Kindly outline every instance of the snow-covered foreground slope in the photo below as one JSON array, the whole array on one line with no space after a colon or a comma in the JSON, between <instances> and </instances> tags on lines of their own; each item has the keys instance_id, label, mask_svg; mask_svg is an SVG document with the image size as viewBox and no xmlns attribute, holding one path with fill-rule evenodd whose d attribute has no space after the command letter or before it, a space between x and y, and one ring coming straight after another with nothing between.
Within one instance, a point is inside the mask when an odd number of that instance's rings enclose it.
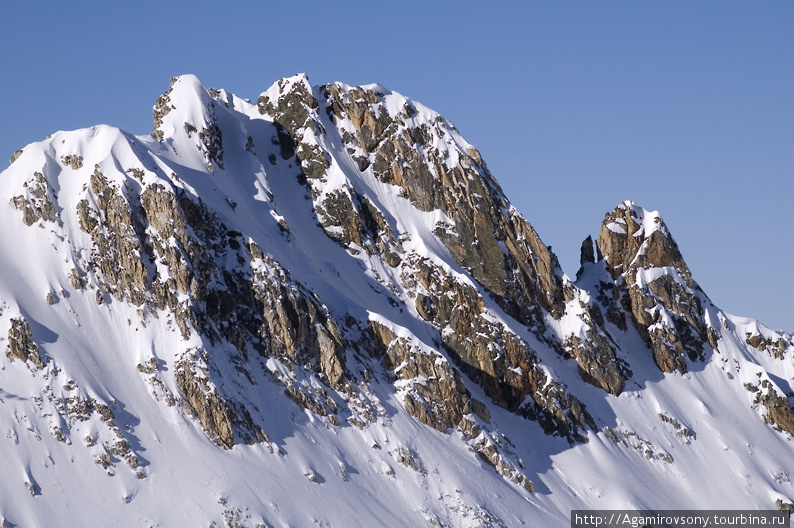
<instances>
[{"instance_id":1,"label":"snow-covered foreground slope","mask_svg":"<svg viewBox=\"0 0 794 528\"><path fill-rule=\"evenodd\" d=\"M595 254L590 239L583 247L583 267L575 284L561 273L555 257L508 201L478 154L442 116L381 86L310 85L304 76L282 79L252 103L183 75L157 100L153 136L132 136L107 125L56 134L17 153L0 178L0 447L4 470L0 483L0 517L10 526L522 526L568 526L571 508L769 509L793 499L792 336L722 312L699 289L659 215L626 201L605 217Z\"/></svg>"}]
</instances>

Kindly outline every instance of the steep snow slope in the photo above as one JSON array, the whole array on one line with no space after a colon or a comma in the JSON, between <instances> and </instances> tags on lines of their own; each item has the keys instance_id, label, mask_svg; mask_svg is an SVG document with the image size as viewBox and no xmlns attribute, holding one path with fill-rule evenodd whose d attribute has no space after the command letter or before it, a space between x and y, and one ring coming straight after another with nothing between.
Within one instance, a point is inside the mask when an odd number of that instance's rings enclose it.
<instances>
[{"instance_id":1,"label":"steep snow slope","mask_svg":"<svg viewBox=\"0 0 794 528\"><path fill-rule=\"evenodd\" d=\"M627 201L606 216L597 245L601 259L586 259L576 286L562 273L553 254L509 203L475 149L441 115L378 85L312 87L304 75L280 80L253 103L183 75L155 103L153 137L132 136L109 126L57 134L22 150L0 177L0 376L0 447L6 470L0 482L0 517L18 526L86 525L413 526L430 523L454 526L567 526L573 508L771 508L792 498L792 336L722 313L697 286L660 216Z\"/></svg>"}]
</instances>

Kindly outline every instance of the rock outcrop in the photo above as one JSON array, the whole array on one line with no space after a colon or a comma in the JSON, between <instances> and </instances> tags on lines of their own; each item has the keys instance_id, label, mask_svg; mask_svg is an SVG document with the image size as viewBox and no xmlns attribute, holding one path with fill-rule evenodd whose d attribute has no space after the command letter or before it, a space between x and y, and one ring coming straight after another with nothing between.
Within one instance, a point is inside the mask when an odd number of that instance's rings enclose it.
<instances>
[{"instance_id":1,"label":"rock outcrop","mask_svg":"<svg viewBox=\"0 0 794 528\"><path fill-rule=\"evenodd\" d=\"M23 211L24 215L23 220L26 225L30 226L41 220L48 222L60 222L58 211L54 203L57 199L57 194L40 171L36 171L30 179L25 182L25 194L21 194L12 198L12 205L17 209Z\"/></svg>"},{"instance_id":2,"label":"rock outcrop","mask_svg":"<svg viewBox=\"0 0 794 528\"><path fill-rule=\"evenodd\" d=\"M691 273L679 251L678 247L658 213L650 213L631 202L624 202L604 218L597 242L598 251L614 281L614 285L604 285L602 291L612 289L620 304L628 310L635 326L653 353L654 361L663 372L687 372L687 361L698 361L704 359L705 347L711 343L697 284L692 280ZM614 304L610 304L608 311L613 319L620 319Z\"/></svg>"},{"instance_id":3,"label":"rock outcrop","mask_svg":"<svg viewBox=\"0 0 794 528\"><path fill-rule=\"evenodd\" d=\"M390 115L385 98L389 91L378 87L348 87L334 83L320 88L328 116L339 129L347 151L356 160L360 171L369 170L381 182L399 187L403 196L421 211L441 211L449 221L437 226L435 233L448 249L455 260L477 280L507 313L531 327L544 325L541 308L559 318L564 311L565 293L556 256L543 244L535 231L509 203L477 151L472 146L465 150L449 144L449 137L459 135L454 126L440 116L421 119L415 104L407 100L398 114Z\"/></svg>"},{"instance_id":4,"label":"rock outcrop","mask_svg":"<svg viewBox=\"0 0 794 528\"><path fill-rule=\"evenodd\" d=\"M38 347L34 341L30 326L23 317L11 319L11 325L8 335L8 348L6 354L12 361L18 359L24 362L29 362L38 369L44 369L45 363L40 356Z\"/></svg>"},{"instance_id":5,"label":"rock outcrop","mask_svg":"<svg viewBox=\"0 0 794 528\"><path fill-rule=\"evenodd\" d=\"M422 212L440 213L434 232L457 264L470 274L498 306L564 354L565 346L548 335L544 315L560 318L565 311L565 303L572 298L572 287L565 285L555 256L541 241L534 229L512 208L476 150L451 144L458 134L455 128L440 116L419 115L420 110L406 99L396 114L388 109L387 97L399 97L377 86L351 88L337 83L312 89L305 77L299 76L278 82L256 101L259 115L271 117L278 127L277 140L282 160L295 159L301 171L300 181L309 189L317 218L327 235L355 255L362 252L382 259L392 268L401 288L410 292L407 301L419 315L439 329L443 346L455 365L482 386L495 403L541 421L547 431L582 440L587 414L582 407L538 367L538 358L521 339L490 319L483 294L405 247L409 234L396 235L393 220L348 177L334 185L328 184L332 173L345 163L324 145L336 133L359 172L373 175L380 182L398 187L401 196ZM621 381L599 384L611 392L620 393ZM435 426L442 429L459 420L438 419ZM574 346L571 353L581 358L583 348ZM452 414L464 414L464 405Z\"/></svg>"}]
</instances>

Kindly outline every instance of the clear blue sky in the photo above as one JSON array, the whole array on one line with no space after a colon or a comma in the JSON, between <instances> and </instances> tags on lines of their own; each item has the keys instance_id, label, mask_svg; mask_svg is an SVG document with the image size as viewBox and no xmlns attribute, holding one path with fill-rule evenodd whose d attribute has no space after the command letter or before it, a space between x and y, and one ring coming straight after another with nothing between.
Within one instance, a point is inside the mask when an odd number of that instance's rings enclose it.
<instances>
[{"instance_id":1,"label":"clear blue sky","mask_svg":"<svg viewBox=\"0 0 794 528\"><path fill-rule=\"evenodd\" d=\"M618 1L426 2L328 1L281 2L18 2L5 7L0 26L0 53L5 97L0 125L0 153L6 160L15 150L50 133L107 123L140 135L151 131L151 106L175 74L194 73L207 84L253 99L278 78L304 71L315 84L338 81L354 84L378 82L443 113L481 153L511 200L553 248L569 276L577 272L579 243L589 234L596 235L604 214L626 198L662 213L697 280L718 306L733 314L757 317L771 327L794 331L794 2L788 0L748 1Z\"/></svg>"}]
</instances>

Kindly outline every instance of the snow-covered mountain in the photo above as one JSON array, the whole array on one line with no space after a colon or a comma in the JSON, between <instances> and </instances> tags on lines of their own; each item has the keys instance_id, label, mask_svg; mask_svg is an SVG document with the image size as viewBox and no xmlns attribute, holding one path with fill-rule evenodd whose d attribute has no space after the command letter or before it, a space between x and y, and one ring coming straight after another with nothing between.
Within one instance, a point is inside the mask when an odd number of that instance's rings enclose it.
<instances>
[{"instance_id":1,"label":"snow-covered mountain","mask_svg":"<svg viewBox=\"0 0 794 528\"><path fill-rule=\"evenodd\" d=\"M7 526L569 526L570 510L592 508L785 509L794 495L793 336L720 311L697 285L660 215L627 201L605 216L598 239L582 244L582 265L575 282L562 273L555 256L509 202L478 153L443 116L379 85L352 87L340 83L312 87L304 75L279 80L254 102L205 86L188 74L175 79L154 106L154 132L141 138L108 126L55 134L16 153L0 178L0 446L4 469L0 484L0 518Z\"/></svg>"}]
</instances>

